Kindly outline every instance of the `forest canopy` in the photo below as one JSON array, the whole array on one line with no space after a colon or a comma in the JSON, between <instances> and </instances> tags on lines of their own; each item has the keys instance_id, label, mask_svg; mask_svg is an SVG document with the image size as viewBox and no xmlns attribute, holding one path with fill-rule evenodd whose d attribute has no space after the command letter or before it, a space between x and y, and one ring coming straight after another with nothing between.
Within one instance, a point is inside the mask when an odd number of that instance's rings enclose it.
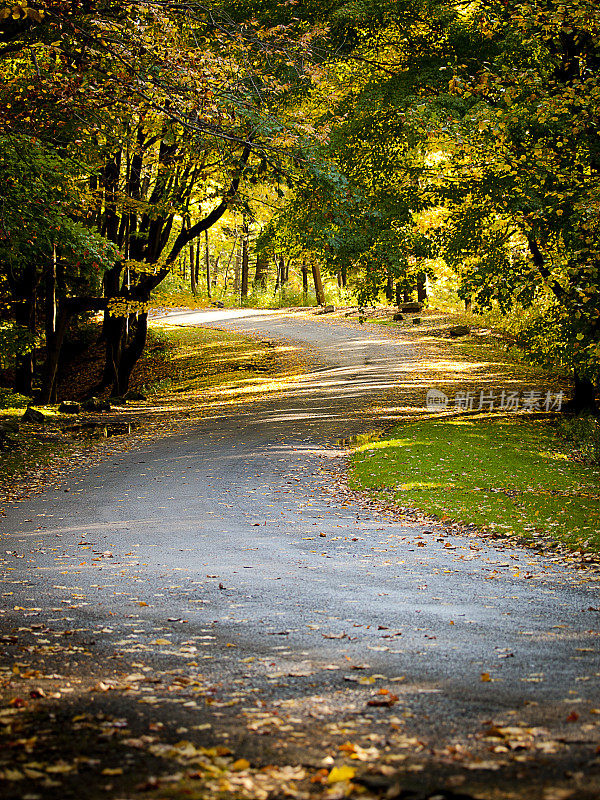
<instances>
[{"instance_id":1,"label":"forest canopy","mask_svg":"<svg viewBox=\"0 0 600 800\"><path fill-rule=\"evenodd\" d=\"M471 309L527 318L521 333L534 360L572 370L580 403L591 405L600 379L600 77L600 12L594 0L452 2L448 0L295 2L90 2L0 3L0 288L2 307L0 332L14 356L13 386L23 394L54 400L61 345L69 325L82 315L102 312L106 362L96 390L122 394L145 345L151 295L177 270L189 268L192 291L211 300L216 268L222 267L225 291L235 250L235 302L249 303L267 286L270 264L275 266L277 289L289 279L290 263L296 266L306 301L309 271L314 277L316 303L326 302L322 278L335 277L354 303L363 304L426 297L426 287L442 283ZM207 274L199 274L203 247Z\"/></svg>"}]
</instances>

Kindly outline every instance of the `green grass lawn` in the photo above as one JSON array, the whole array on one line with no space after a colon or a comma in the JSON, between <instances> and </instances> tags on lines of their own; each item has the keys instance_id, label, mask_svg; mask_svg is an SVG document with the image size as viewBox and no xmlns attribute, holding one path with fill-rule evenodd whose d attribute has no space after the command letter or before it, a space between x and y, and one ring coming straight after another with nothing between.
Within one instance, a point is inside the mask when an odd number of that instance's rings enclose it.
<instances>
[{"instance_id":1,"label":"green grass lawn","mask_svg":"<svg viewBox=\"0 0 600 800\"><path fill-rule=\"evenodd\" d=\"M573 548L600 551L600 486L598 469L573 461L570 446L559 437L552 422L538 417L487 415L431 419L401 424L380 440L360 446L353 455L351 486L392 497L399 507L419 510L426 514L526 537L549 536Z\"/></svg>"}]
</instances>

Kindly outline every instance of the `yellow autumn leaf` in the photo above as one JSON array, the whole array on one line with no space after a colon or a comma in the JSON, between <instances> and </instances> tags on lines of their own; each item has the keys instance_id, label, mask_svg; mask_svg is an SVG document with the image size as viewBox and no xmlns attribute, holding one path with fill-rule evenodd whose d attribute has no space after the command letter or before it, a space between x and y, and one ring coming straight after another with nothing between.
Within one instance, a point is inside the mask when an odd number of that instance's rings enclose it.
<instances>
[{"instance_id":1,"label":"yellow autumn leaf","mask_svg":"<svg viewBox=\"0 0 600 800\"><path fill-rule=\"evenodd\" d=\"M327 782L331 784L344 781L351 780L355 775L356 770L352 767L345 765L338 767L333 767L328 775Z\"/></svg>"}]
</instances>

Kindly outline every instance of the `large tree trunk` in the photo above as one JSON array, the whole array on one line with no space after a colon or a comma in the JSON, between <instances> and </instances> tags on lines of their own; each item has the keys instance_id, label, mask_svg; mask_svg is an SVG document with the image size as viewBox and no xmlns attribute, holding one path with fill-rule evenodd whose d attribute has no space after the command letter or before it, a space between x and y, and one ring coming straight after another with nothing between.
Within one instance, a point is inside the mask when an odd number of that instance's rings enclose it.
<instances>
[{"instance_id":1,"label":"large tree trunk","mask_svg":"<svg viewBox=\"0 0 600 800\"><path fill-rule=\"evenodd\" d=\"M42 386L41 402L52 402L56 397L55 378L58 362L58 352L62 343L62 336L60 342L57 341L57 324L56 285L57 272L56 267L56 247L54 247L52 261L46 272L45 291L45 327L46 361L44 367L44 376Z\"/></svg>"},{"instance_id":2,"label":"large tree trunk","mask_svg":"<svg viewBox=\"0 0 600 800\"><path fill-rule=\"evenodd\" d=\"M119 382L119 372L126 330L126 318L113 316L107 312L105 314L105 320L103 332L106 348L105 363L102 377L100 382L92 391L93 394L99 393L108 387L112 385L113 388L111 392L112 396L118 396L119 392L115 390Z\"/></svg>"},{"instance_id":3,"label":"large tree trunk","mask_svg":"<svg viewBox=\"0 0 600 800\"><path fill-rule=\"evenodd\" d=\"M286 267L285 260L283 256L277 256L276 261L277 273L275 289L275 293L282 289L286 282Z\"/></svg>"},{"instance_id":4,"label":"large tree trunk","mask_svg":"<svg viewBox=\"0 0 600 800\"><path fill-rule=\"evenodd\" d=\"M396 305L399 309L402 304L402 284L398 281L395 286L395 297Z\"/></svg>"},{"instance_id":5,"label":"large tree trunk","mask_svg":"<svg viewBox=\"0 0 600 800\"><path fill-rule=\"evenodd\" d=\"M135 365L141 356L145 346L147 337L148 321L147 322L148 314L145 312L138 315L135 323L135 328L127 346L122 353L117 372L117 379L114 384L111 393L112 396L120 396L124 394L128 391L132 372Z\"/></svg>"}]
</instances>

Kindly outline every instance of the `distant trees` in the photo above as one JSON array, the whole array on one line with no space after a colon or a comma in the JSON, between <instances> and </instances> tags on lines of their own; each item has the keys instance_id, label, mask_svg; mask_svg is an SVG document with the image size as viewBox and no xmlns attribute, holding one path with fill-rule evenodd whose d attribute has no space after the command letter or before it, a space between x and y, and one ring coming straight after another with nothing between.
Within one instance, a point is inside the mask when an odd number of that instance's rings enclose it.
<instances>
[{"instance_id":1,"label":"distant trees","mask_svg":"<svg viewBox=\"0 0 600 800\"><path fill-rule=\"evenodd\" d=\"M435 257L454 271L456 292L475 308L528 309L533 321L526 338L534 358L572 367L578 388L577 403L590 404L600 379L600 184L599 179L600 13L594 0L503 0L458 4L445 0L371 0L292 4L249 2L166 5L156 0L122 6L113 2L0 4L0 116L3 169L11 182L0 223L0 290L8 293L21 330L33 337L32 302L52 343L60 345L60 328L47 323L54 302L77 314L78 303L105 311L106 364L100 385L121 394L145 342L148 298L181 253L230 209L250 219L259 192L269 184L274 215L259 236L254 284L264 286L267 259L292 258L301 266L305 288L312 270L319 284L321 268L349 286L360 302L424 293L425 277L435 278ZM240 293L251 298L253 279L247 253L240 261ZM31 384L25 346L18 371L21 389ZM28 169L35 177L30 198L24 190ZM21 218L35 232L33 239L18 229ZM48 207L46 226L33 212ZM22 299L29 286L35 286L35 301ZM54 391L48 376L43 394Z\"/></svg>"},{"instance_id":2,"label":"distant trees","mask_svg":"<svg viewBox=\"0 0 600 800\"><path fill-rule=\"evenodd\" d=\"M572 367L576 386L575 407L592 406L600 378L600 113L600 11L594 0L497 0L458 6L449 2L390 2L346 6L347 45L321 70L310 101L322 109L322 121L331 127L331 138L318 152L330 178L302 182L272 226L318 256L331 273L345 265L360 299L392 298L392 286L414 289L436 255L456 270L455 289L473 308L530 309L534 321L523 337L533 359Z\"/></svg>"}]
</instances>

